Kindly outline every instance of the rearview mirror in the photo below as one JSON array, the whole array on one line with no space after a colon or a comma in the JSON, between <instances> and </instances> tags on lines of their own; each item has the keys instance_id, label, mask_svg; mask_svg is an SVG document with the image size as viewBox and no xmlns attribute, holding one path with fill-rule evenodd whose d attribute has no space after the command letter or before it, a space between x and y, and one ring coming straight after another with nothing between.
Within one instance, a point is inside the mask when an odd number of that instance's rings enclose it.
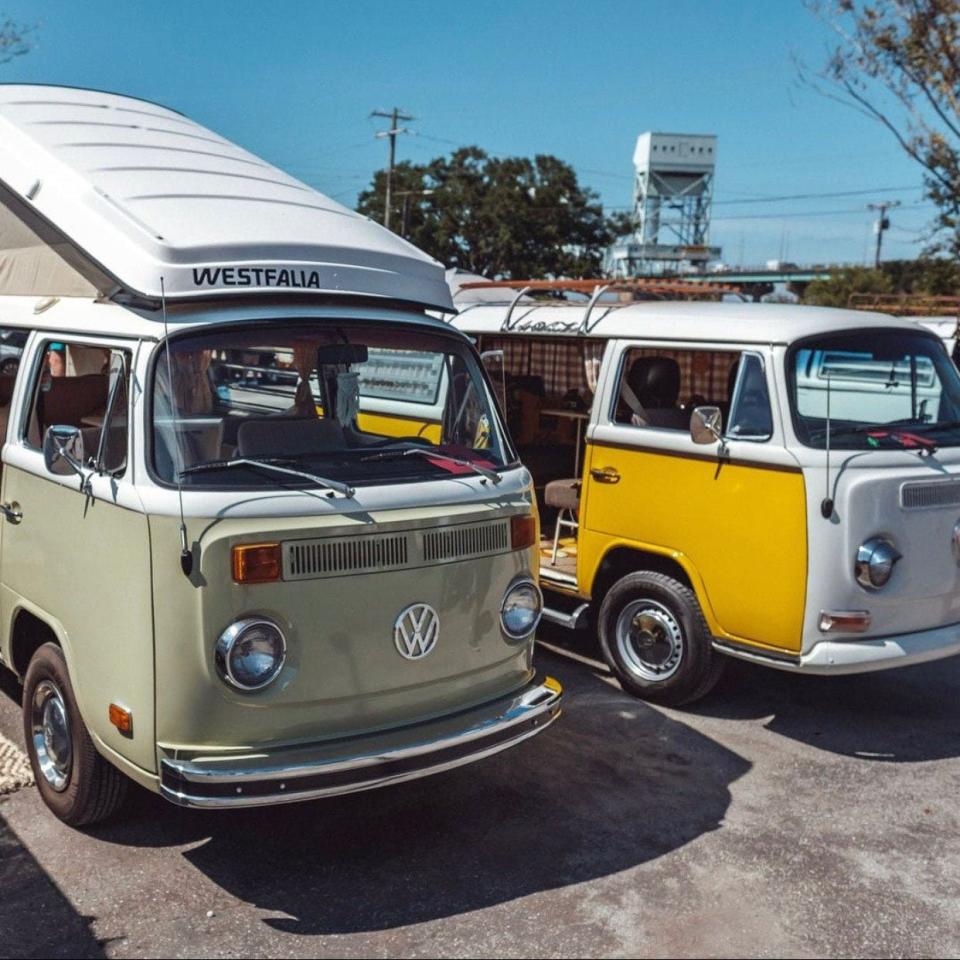
<instances>
[{"instance_id":1,"label":"rearview mirror","mask_svg":"<svg viewBox=\"0 0 960 960\"><path fill-rule=\"evenodd\" d=\"M68 475L75 473L83 477L84 445L82 432L79 428L67 425L54 425L47 429L44 437L43 452L46 468L52 473L59 475Z\"/></svg>"},{"instance_id":2,"label":"rearview mirror","mask_svg":"<svg viewBox=\"0 0 960 960\"><path fill-rule=\"evenodd\" d=\"M693 410L690 420L690 435L694 443L701 444L707 444L722 441L722 414L718 406L700 406Z\"/></svg>"}]
</instances>

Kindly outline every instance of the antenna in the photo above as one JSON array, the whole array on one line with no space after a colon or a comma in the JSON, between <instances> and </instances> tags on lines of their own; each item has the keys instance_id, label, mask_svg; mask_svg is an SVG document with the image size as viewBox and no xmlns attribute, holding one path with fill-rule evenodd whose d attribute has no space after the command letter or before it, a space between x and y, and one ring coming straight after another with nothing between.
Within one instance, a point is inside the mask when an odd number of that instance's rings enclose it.
<instances>
[{"instance_id":1,"label":"antenna","mask_svg":"<svg viewBox=\"0 0 960 960\"><path fill-rule=\"evenodd\" d=\"M183 459L179 432L177 428L178 414L176 400L176 394L172 371L171 350L167 320L164 277L160 276L162 318L164 330L168 383L168 388L170 392L170 405L176 442L177 466L176 475L179 506L180 527L179 528L181 545L180 562L181 568L185 576L191 576L193 565L193 552L188 548L187 535L183 511L182 480Z\"/></svg>"}]
</instances>

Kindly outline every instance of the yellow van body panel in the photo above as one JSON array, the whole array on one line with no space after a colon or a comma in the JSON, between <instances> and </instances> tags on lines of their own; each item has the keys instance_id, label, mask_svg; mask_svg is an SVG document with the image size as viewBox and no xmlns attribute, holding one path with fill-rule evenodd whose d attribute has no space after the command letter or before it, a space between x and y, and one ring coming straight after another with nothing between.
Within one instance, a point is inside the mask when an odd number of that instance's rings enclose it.
<instances>
[{"instance_id":1,"label":"yellow van body panel","mask_svg":"<svg viewBox=\"0 0 960 960\"><path fill-rule=\"evenodd\" d=\"M587 445L578 547L578 582L584 594L589 594L604 556L617 547L632 547L672 557L685 569L696 591L709 626L715 636L784 652L800 652L807 564L806 499L801 470L742 462L724 463L716 457L702 457L593 442ZM611 468L621 475L616 484L594 480L590 470Z\"/></svg>"},{"instance_id":2,"label":"yellow van body panel","mask_svg":"<svg viewBox=\"0 0 960 960\"><path fill-rule=\"evenodd\" d=\"M357 421L361 430L372 433L393 437L421 437L435 444L439 444L441 439L441 423L388 414L361 411L358 415Z\"/></svg>"}]
</instances>

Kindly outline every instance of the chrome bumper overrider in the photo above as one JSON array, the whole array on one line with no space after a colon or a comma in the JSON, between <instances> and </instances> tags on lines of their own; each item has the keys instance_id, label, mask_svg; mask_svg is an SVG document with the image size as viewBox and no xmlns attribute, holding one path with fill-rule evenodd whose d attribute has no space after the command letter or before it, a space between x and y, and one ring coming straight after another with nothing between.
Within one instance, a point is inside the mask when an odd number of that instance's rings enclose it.
<instances>
[{"instance_id":1,"label":"chrome bumper overrider","mask_svg":"<svg viewBox=\"0 0 960 960\"><path fill-rule=\"evenodd\" d=\"M559 716L562 693L559 683L550 678L539 678L518 692L467 711L414 726L354 738L240 756L161 760L161 794L178 805L207 808L230 808L290 802L374 788L450 769L502 751L542 731Z\"/></svg>"}]
</instances>

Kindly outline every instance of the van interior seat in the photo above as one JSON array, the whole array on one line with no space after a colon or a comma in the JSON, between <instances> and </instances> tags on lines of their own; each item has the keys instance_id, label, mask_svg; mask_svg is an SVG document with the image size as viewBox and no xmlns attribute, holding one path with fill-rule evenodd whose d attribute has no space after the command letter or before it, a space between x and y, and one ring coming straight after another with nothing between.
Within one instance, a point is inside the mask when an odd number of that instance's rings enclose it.
<instances>
[{"instance_id":1,"label":"van interior seat","mask_svg":"<svg viewBox=\"0 0 960 960\"><path fill-rule=\"evenodd\" d=\"M248 417L237 428L237 457L277 457L344 449L346 444L342 425L333 418L305 417Z\"/></svg>"},{"instance_id":2,"label":"van interior seat","mask_svg":"<svg viewBox=\"0 0 960 960\"><path fill-rule=\"evenodd\" d=\"M73 377L52 377L38 395L38 410L41 432L53 425L84 426L82 418L104 413L108 399L109 375L96 373Z\"/></svg>"},{"instance_id":3,"label":"van interior seat","mask_svg":"<svg viewBox=\"0 0 960 960\"><path fill-rule=\"evenodd\" d=\"M626 376L626 381L643 408L647 424L652 427L686 430L689 425L689 414L679 409L678 404L681 380L679 363L671 357L643 357L635 359ZM632 411L626 403L628 411L625 419L629 421Z\"/></svg>"}]
</instances>

